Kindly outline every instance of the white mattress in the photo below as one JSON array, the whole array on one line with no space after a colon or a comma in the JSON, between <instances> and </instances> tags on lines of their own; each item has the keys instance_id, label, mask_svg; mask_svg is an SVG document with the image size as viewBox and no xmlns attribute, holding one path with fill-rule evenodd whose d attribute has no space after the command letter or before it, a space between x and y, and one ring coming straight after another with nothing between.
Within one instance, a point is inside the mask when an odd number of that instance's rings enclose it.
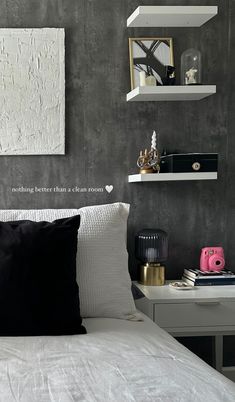
<instances>
[{"instance_id":1,"label":"white mattress","mask_svg":"<svg viewBox=\"0 0 235 402\"><path fill-rule=\"evenodd\" d=\"M210 367L182 346L164 331L144 316L144 322L131 322L122 320L94 318L84 320L88 331L87 335L59 337L0 338L0 402L67 402L76 401L123 402L127 401L150 402L192 402L220 402L235 401L235 385Z\"/></svg>"}]
</instances>

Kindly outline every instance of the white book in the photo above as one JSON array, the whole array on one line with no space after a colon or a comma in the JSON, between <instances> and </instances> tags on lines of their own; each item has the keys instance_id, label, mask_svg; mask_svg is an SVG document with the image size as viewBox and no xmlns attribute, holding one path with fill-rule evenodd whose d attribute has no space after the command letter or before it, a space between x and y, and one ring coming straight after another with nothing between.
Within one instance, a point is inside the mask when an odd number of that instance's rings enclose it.
<instances>
[{"instance_id":1,"label":"white book","mask_svg":"<svg viewBox=\"0 0 235 402\"><path fill-rule=\"evenodd\" d=\"M211 273L207 272L203 273L203 272L197 269L184 269L184 274L193 279L205 279L228 278L234 278L235 280L235 273L232 273L234 272L227 270L223 271L222 270L220 274L216 273Z\"/></svg>"}]
</instances>

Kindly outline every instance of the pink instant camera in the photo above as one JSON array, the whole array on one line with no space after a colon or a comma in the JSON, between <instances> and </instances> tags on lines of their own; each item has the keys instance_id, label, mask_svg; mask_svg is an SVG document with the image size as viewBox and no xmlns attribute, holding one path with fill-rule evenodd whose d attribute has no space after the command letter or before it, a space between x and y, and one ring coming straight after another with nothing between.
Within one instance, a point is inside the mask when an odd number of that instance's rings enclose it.
<instances>
[{"instance_id":1,"label":"pink instant camera","mask_svg":"<svg viewBox=\"0 0 235 402\"><path fill-rule=\"evenodd\" d=\"M209 271L220 272L225 266L224 251L222 247L206 247L201 250L200 265L200 270L204 272Z\"/></svg>"}]
</instances>

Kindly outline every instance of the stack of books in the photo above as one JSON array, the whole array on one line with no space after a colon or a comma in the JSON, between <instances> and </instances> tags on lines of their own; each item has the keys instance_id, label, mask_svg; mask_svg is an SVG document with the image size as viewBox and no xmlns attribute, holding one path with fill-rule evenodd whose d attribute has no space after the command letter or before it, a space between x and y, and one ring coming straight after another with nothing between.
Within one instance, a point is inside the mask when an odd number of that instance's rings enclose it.
<instances>
[{"instance_id":1,"label":"stack of books","mask_svg":"<svg viewBox=\"0 0 235 402\"><path fill-rule=\"evenodd\" d=\"M235 273L226 269L223 270L219 272L213 272L209 271L207 272L203 272L198 269L184 269L182 280L192 286L211 286L222 285L220 286L227 285L235 285Z\"/></svg>"}]
</instances>

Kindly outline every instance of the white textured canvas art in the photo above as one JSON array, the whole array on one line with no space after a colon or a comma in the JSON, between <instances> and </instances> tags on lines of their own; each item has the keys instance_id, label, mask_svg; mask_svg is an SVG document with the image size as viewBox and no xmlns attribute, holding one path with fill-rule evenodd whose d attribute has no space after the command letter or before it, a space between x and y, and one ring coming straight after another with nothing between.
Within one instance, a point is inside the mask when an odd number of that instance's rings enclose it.
<instances>
[{"instance_id":1,"label":"white textured canvas art","mask_svg":"<svg viewBox=\"0 0 235 402\"><path fill-rule=\"evenodd\" d=\"M22 155L65 154L65 82L64 53L64 29L48 28L41 29L0 29L0 155Z\"/></svg>"}]
</instances>

